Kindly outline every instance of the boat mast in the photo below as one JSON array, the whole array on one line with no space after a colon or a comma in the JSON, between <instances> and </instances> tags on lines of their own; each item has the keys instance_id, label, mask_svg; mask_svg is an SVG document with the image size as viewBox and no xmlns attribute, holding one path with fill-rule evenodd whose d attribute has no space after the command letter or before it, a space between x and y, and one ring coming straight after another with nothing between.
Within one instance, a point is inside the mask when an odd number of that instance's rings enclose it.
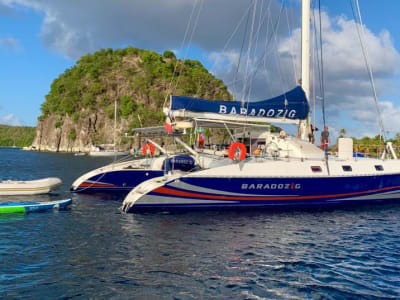
<instances>
[{"instance_id":1,"label":"boat mast","mask_svg":"<svg viewBox=\"0 0 400 300\"><path fill-rule=\"evenodd\" d=\"M114 154L116 151L116 127L117 111L117 102L115 99L114 110L114 131L113 135L114 149Z\"/></svg>"},{"instance_id":2,"label":"boat mast","mask_svg":"<svg viewBox=\"0 0 400 300\"><path fill-rule=\"evenodd\" d=\"M301 51L301 85L304 91L309 105L310 105L310 74L309 70L310 64L310 0L302 0L302 18ZM311 114L309 112L307 118L308 119L300 121L299 126L300 138L304 140L308 140L308 133L309 131Z\"/></svg>"}]
</instances>

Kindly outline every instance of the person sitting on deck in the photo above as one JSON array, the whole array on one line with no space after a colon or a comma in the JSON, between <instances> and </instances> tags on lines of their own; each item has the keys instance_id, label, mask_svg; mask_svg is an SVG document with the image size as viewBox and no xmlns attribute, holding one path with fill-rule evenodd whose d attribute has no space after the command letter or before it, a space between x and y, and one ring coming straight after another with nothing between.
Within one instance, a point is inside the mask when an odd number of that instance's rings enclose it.
<instances>
[{"instance_id":1,"label":"person sitting on deck","mask_svg":"<svg viewBox=\"0 0 400 300\"><path fill-rule=\"evenodd\" d=\"M258 147L253 151L253 154L257 156L260 155L261 155L262 152L261 145L256 146Z\"/></svg>"}]
</instances>

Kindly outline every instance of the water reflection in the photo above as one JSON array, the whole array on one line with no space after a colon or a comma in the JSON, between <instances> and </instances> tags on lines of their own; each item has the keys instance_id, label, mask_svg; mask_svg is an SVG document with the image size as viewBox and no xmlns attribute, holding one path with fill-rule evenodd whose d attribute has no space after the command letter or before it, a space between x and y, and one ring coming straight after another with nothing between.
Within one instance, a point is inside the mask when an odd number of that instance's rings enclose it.
<instances>
[{"instance_id":1,"label":"water reflection","mask_svg":"<svg viewBox=\"0 0 400 300\"><path fill-rule=\"evenodd\" d=\"M398 298L400 294L400 206L369 207L348 209L278 212L204 212L173 214L123 214L120 210L120 199L100 194L94 195L72 194L73 202L70 210L33 214L0 216L0 297L55 298L71 297L92 298L152 299L177 298L189 299L214 298L218 299L295 298L368 298L389 297ZM21 161L31 162L32 177L60 176L65 182L58 195L43 196L40 200L68 195L69 186L76 177L100 164L88 158L80 157L79 161L70 155L28 153L18 158L17 167ZM0 162L10 159L10 152L0 154ZM58 166L52 170L48 170L47 165ZM17 170L13 169L14 174L19 177ZM12 152L13 158L19 152Z\"/></svg>"}]
</instances>

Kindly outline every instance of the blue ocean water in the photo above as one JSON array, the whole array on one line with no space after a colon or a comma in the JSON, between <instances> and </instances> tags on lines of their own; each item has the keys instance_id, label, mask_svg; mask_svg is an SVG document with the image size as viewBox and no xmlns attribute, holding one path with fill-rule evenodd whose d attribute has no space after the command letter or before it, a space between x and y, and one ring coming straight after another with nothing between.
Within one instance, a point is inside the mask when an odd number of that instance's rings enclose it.
<instances>
[{"instance_id":1,"label":"blue ocean water","mask_svg":"<svg viewBox=\"0 0 400 300\"><path fill-rule=\"evenodd\" d=\"M75 157L70 154L37 153L3 148L0 152L0 179L31 179L57 175L65 182L57 194L31 197L13 197L14 201L44 201L72 196L74 202L70 210L20 215L0 215L0 298L13 298L55 299L62 298L169 299L283 299L314 298L343 299L400 298L400 205L367 206L343 209L278 212L257 211L235 212L203 212L172 214L125 214L120 212L121 199L116 196L68 194L69 187L73 180L81 174L108 162L103 158ZM10 201L10 197L0 197L0 202Z\"/></svg>"}]
</instances>

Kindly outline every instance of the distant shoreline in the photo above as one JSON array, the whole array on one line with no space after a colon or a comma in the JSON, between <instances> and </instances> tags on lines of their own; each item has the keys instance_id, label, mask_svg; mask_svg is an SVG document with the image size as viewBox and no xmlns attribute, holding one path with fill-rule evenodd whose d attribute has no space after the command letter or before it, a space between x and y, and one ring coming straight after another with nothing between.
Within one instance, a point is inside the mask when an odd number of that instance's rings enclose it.
<instances>
[{"instance_id":1,"label":"distant shoreline","mask_svg":"<svg viewBox=\"0 0 400 300\"><path fill-rule=\"evenodd\" d=\"M22 149L22 147L21 147L17 146L19 147L15 146L17 147L9 146L4 146L0 145L0 148L5 148L18 149Z\"/></svg>"}]
</instances>

